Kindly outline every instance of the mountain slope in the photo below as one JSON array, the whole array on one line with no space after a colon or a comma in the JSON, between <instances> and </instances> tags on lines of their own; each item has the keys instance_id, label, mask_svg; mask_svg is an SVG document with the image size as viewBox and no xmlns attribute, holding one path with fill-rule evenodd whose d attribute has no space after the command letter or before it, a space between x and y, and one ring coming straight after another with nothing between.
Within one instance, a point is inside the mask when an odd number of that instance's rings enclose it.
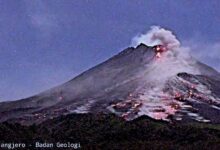
<instances>
[{"instance_id":1,"label":"mountain slope","mask_svg":"<svg viewBox=\"0 0 220 150\"><path fill-rule=\"evenodd\" d=\"M155 47L151 47L141 44L135 48L131 47L126 49L117 55L102 63L92 68L64 84L29 98L12 102L6 102L0 103L0 121L17 121L21 123L30 124L35 122L39 122L59 116L71 113L85 113L89 112L96 113L100 112L109 113L114 113L128 120L133 119L142 115L147 115L155 119L170 120L183 120L189 121L194 120L206 122L220 123L220 102L219 81L220 76L218 72L206 65L199 62L192 58L187 58L187 63L176 56L158 59L156 57ZM195 74L193 70L198 70L199 74Z\"/></svg>"}]
</instances>

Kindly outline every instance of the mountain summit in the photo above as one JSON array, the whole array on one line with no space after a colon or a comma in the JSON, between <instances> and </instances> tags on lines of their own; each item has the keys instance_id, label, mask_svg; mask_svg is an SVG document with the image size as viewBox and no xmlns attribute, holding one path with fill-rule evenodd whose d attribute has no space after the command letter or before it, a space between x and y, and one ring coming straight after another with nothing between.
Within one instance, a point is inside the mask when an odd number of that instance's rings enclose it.
<instances>
[{"instance_id":1,"label":"mountain summit","mask_svg":"<svg viewBox=\"0 0 220 150\"><path fill-rule=\"evenodd\" d=\"M27 124L38 123L48 119L72 113L113 113L127 120L131 120L140 116L145 115L155 119L170 121L192 121L220 123L220 74L210 67L196 60L192 57L177 51L172 52L166 51L167 44L165 48L160 45L152 46L147 46L141 43L136 48L132 47L125 49L117 55L102 63L88 70L71 80L59 86L29 98L24 99L11 102L4 102L0 103L0 121L13 121Z\"/></svg>"}]
</instances>

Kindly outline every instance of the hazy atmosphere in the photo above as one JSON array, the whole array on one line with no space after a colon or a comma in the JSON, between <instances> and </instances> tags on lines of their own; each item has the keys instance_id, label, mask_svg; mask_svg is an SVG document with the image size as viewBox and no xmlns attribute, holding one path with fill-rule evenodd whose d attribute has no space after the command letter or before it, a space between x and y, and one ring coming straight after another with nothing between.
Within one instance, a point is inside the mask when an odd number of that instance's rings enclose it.
<instances>
[{"instance_id":1,"label":"hazy atmosphere","mask_svg":"<svg viewBox=\"0 0 220 150\"><path fill-rule=\"evenodd\" d=\"M18 1L8 0L6 1L0 0L0 97L0 101L19 99L33 95L50 88L65 82L71 79L78 74L118 53L125 48L132 45L132 39L137 36L150 30L151 26L156 25L172 31L183 45L191 48L192 55L198 59L220 71L220 8L220 0L203 1L199 0L190 1L182 0L177 1L173 0L141 0L137 1L127 0L84 0L78 1L40 0L36 1L32 0L24 0Z\"/></svg>"}]
</instances>

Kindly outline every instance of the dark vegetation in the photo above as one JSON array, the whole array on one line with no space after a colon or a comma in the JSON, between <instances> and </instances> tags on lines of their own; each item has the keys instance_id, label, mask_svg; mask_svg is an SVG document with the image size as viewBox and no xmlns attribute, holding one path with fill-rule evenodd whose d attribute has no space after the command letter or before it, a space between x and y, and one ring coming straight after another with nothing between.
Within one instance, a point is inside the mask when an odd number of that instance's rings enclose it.
<instances>
[{"instance_id":1,"label":"dark vegetation","mask_svg":"<svg viewBox=\"0 0 220 150\"><path fill-rule=\"evenodd\" d=\"M60 117L52 120L47 121L38 125L24 126L19 124L3 123L0 124L0 142L16 142L35 143L36 141L57 143L55 142L80 142L81 149L98 149L102 150L107 149L111 150L116 149L124 150L125 149L143 150L152 149L168 149L170 150L175 149L179 150L184 149L198 149L202 150L205 149L220 150L220 125L204 124L195 123L187 124L169 123L161 121L156 121L145 116L129 122L127 122L113 115L108 115L100 114L96 115L88 114L74 114Z\"/></svg>"}]
</instances>

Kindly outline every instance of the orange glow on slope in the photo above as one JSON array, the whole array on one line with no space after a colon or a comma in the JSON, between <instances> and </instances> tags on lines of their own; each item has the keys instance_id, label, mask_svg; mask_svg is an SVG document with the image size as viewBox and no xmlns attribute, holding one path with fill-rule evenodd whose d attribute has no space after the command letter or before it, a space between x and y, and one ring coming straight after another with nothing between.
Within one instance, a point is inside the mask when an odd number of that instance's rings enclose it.
<instances>
[{"instance_id":1,"label":"orange glow on slope","mask_svg":"<svg viewBox=\"0 0 220 150\"><path fill-rule=\"evenodd\" d=\"M157 54L156 52L156 57L159 58L161 58L161 53L159 51Z\"/></svg>"},{"instance_id":2,"label":"orange glow on slope","mask_svg":"<svg viewBox=\"0 0 220 150\"><path fill-rule=\"evenodd\" d=\"M152 48L155 50L156 54L156 58L161 58L162 53L168 50L167 49L165 46L161 45L157 45Z\"/></svg>"}]
</instances>

